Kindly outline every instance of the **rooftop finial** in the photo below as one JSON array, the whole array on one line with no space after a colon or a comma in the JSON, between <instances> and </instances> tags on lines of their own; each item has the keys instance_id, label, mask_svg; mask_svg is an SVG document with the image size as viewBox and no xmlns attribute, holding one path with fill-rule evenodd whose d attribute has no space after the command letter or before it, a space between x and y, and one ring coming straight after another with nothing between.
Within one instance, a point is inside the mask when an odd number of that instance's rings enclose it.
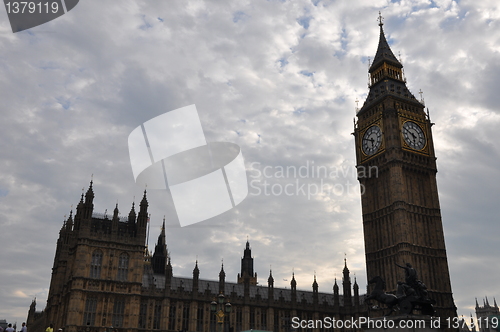
<instances>
[{"instance_id":1,"label":"rooftop finial","mask_svg":"<svg viewBox=\"0 0 500 332\"><path fill-rule=\"evenodd\" d=\"M420 88L419 90L420 98L420 102L425 105L424 99L423 96L423 92Z\"/></svg>"},{"instance_id":2,"label":"rooftop finial","mask_svg":"<svg viewBox=\"0 0 500 332\"><path fill-rule=\"evenodd\" d=\"M379 20L379 26L382 26L383 24L383 22L384 18L382 16L380 10L379 13L378 22Z\"/></svg>"}]
</instances>

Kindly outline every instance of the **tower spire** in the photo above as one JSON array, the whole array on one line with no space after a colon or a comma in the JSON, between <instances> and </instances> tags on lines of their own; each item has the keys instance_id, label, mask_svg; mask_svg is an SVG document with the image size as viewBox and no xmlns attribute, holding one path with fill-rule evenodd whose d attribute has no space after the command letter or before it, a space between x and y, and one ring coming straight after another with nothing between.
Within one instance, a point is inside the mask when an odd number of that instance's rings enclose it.
<instances>
[{"instance_id":1,"label":"tower spire","mask_svg":"<svg viewBox=\"0 0 500 332\"><path fill-rule=\"evenodd\" d=\"M225 277L226 275L223 266L223 261L221 264L221 269L219 275L219 293L222 293L222 295L225 291Z\"/></svg>"},{"instance_id":2,"label":"tower spire","mask_svg":"<svg viewBox=\"0 0 500 332\"><path fill-rule=\"evenodd\" d=\"M92 204L93 202L94 197L93 186L93 175L89 186L89 187L85 195L85 204Z\"/></svg>"},{"instance_id":3,"label":"tower spire","mask_svg":"<svg viewBox=\"0 0 500 332\"><path fill-rule=\"evenodd\" d=\"M165 274L165 267L167 260L168 255L166 241L166 236L165 232L164 221L163 223L160 234L158 237L157 243L155 249L152 259L152 266L154 273L161 274Z\"/></svg>"},{"instance_id":4,"label":"tower spire","mask_svg":"<svg viewBox=\"0 0 500 332\"><path fill-rule=\"evenodd\" d=\"M128 221L131 223L135 223L136 219L135 205L135 201L134 203L133 201L131 209L129 213Z\"/></svg>"},{"instance_id":5,"label":"tower spire","mask_svg":"<svg viewBox=\"0 0 500 332\"><path fill-rule=\"evenodd\" d=\"M383 28L383 18L379 11L379 21L380 31L379 42L376 54L370 67L369 72L371 73L374 71L385 62L398 68L402 68L402 65L396 57L392 51L386 39L385 34Z\"/></svg>"},{"instance_id":6,"label":"tower spire","mask_svg":"<svg viewBox=\"0 0 500 332\"><path fill-rule=\"evenodd\" d=\"M238 276L238 283L242 283L246 279L244 278L248 278L250 284L255 285L257 284L257 275L254 271L254 264L253 259L251 254L251 250L248 238L247 237L246 246L245 244L244 254L241 260L241 272Z\"/></svg>"}]
</instances>

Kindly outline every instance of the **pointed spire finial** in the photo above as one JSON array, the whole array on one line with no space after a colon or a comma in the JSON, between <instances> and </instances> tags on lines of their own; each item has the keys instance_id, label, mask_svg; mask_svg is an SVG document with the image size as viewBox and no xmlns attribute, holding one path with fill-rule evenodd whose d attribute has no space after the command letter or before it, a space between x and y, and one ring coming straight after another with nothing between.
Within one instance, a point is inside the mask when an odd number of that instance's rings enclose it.
<instances>
[{"instance_id":1,"label":"pointed spire finial","mask_svg":"<svg viewBox=\"0 0 500 332\"><path fill-rule=\"evenodd\" d=\"M381 14L381 11L379 11L379 15L378 20L379 22L379 26L382 26L383 25L383 21L384 19Z\"/></svg>"},{"instance_id":2,"label":"pointed spire finial","mask_svg":"<svg viewBox=\"0 0 500 332\"><path fill-rule=\"evenodd\" d=\"M420 88L418 93L420 94L420 101L422 104L426 104L424 102L423 93L423 92Z\"/></svg>"}]
</instances>

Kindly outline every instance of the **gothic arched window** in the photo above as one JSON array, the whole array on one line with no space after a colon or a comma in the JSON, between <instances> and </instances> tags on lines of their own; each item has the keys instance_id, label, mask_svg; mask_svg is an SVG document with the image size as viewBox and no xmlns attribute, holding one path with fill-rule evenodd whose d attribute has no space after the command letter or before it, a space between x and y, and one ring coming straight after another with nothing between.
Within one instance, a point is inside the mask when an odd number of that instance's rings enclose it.
<instances>
[{"instance_id":1,"label":"gothic arched window","mask_svg":"<svg viewBox=\"0 0 500 332\"><path fill-rule=\"evenodd\" d=\"M95 278L99 279L101 275L101 270L103 253L99 250L95 250L92 254L92 257L90 269L90 278Z\"/></svg>"},{"instance_id":2,"label":"gothic arched window","mask_svg":"<svg viewBox=\"0 0 500 332\"><path fill-rule=\"evenodd\" d=\"M117 279L121 281L126 281L128 276L128 272L129 258L128 254L124 253L122 253L119 257Z\"/></svg>"}]
</instances>

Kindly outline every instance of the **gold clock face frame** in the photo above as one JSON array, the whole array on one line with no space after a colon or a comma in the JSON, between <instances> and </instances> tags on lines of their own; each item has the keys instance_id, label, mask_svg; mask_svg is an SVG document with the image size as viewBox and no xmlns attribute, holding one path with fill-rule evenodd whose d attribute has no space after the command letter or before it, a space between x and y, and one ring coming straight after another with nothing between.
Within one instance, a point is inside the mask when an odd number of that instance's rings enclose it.
<instances>
[{"instance_id":1,"label":"gold clock face frame","mask_svg":"<svg viewBox=\"0 0 500 332\"><path fill-rule=\"evenodd\" d=\"M380 149L382 145L382 130L378 124L375 124L368 127L363 133L361 140L361 150L365 156L370 157L376 154Z\"/></svg>"},{"instance_id":2,"label":"gold clock face frame","mask_svg":"<svg viewBox=\"0 0 500 332\"><path fill-rule=\"evenodd\" d=\"M427 145L427 139L423 129L420 125L413 121L408 120L403 123L401 130L401 134L404 141L409 148L418 151L424 150Z\"/></svg>"}]
</instances>

